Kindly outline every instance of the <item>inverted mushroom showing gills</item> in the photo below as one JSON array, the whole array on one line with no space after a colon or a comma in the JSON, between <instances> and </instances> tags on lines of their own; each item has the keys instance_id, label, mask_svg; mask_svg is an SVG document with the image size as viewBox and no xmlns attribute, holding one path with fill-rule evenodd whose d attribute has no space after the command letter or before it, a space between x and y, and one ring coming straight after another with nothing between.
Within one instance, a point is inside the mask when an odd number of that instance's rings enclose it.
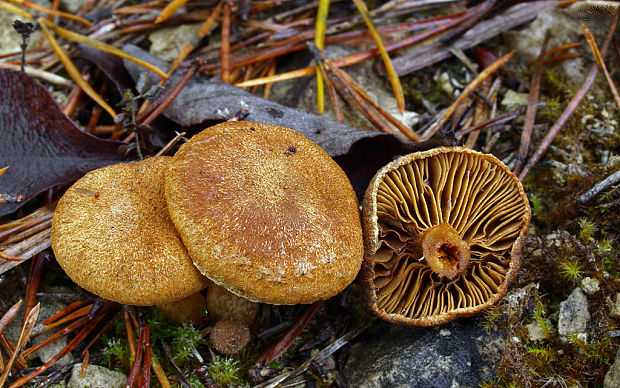
<instances>
[{"instance_id":1,"label":"inverted mushroom showing gills","mask_svg":"<svg viewBox=\"0 0 620 388\"><path fill-rule=\"evenodd\" d=\"M168 215L164 194L163 176L170 161L170 157L155 157L139 162L118 164L91 171L69 188L58 203L52 225L52 245L57 261L72 280L89 291L103 298L121 303L135 305L156 305L175 301L188 296L206 287L210 283L194 266Z\"/></svg>"},{"instance_id":2,"label":"inverted mushroom showing gills","mask_svg":"<svg viewBox=\"0 0 620 388\"><path fill-rule=\"evenodd\" d=\"M281 126L233 121L207 128L184 144L175 155L166 177L166 197L171 217L197 267L206 276L235 294L253 301L275 304L297 304L310 303L336 295L355 279L363 259L363 246L358 206L354 191L345 174L323 149L299 133Z\"/></svg>"},{"instance_id":3,"label":"inverted mushroom showing gills","mask_svg":"<svg viewBox=\"0 0 620 388\"><path fill-rule=\"evenodd\" d=\"M386 166L376 174L368 188L363 202L363 218L365 249L365 259L361 279L367 290L371 309L382 318L390 322L422 326L434 326L460 317L474 315L496 303L504 296L520 265L520 252L526 236L530 217L529 202L520 182L501 161L492 156L461 147L442 147L401 157Z\"/></svg>"}]
</instances>

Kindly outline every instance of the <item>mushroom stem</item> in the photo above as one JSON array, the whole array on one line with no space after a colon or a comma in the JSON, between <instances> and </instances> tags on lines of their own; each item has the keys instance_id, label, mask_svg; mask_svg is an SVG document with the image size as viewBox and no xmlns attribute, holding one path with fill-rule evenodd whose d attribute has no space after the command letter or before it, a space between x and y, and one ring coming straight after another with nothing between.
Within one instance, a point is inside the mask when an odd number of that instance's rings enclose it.
<instances>
[{"instance_id":1,"label":"mushroom stem","mask_svg":"<svg viewBox=\"0 0 620 388\"><path fill-rule=\"evenodd\" d=\"M460 237L455 229L447 223L442 224L431 227L422 234L421 243L424 258L435 273L442 277L453 279L458 275L465 271L471 258L469 245Z\"/></svg>"}]
</instances>

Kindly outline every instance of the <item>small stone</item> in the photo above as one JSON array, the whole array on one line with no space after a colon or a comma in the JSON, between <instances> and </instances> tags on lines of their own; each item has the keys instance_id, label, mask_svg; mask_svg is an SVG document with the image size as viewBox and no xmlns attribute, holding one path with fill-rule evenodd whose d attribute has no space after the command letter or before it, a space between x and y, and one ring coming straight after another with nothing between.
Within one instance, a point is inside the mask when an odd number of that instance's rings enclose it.
<instances>
[{"instance_id":1,"label":"small stone","mask_svg":"<svg viewBox=\"0 0 620 388\"><path fill-rule=\"evenodd\" d=\"M513 90L509 89L506 93L501 103L502 106L505 110L510 111L519 108L528 104L529 97L529 93L522 93L514 92Z\"/></svg>"},{"instance_id":2,"label":"small stone","mask_svg":"<svg viewBox=\"0 0 620 388\"><path fill-rule=\"evenodd\" d=\"M449 96L453 96L454 94L454 88L452 85L449 74L445 72L444 72L439 76L437 81L439 86L444 93Z\"/></svg>"},{"instance_id":3,"label":"small stone","mask_svg":"<svg viewBox=\"0 0 620 388\"><path fill-rule=\"evenodd\" d=\"M604 383L603 388L615 388L620 387L620 351L619 349L616 355L615 360L611 367L609 369L604 379Z\"/></svg>"},{"instance_id":4,"label":"small stone","mask_svg":"<svg viewBox=\"0 0 620 388\"><path fill-rule=\"evenodd\" d=\"M82 378L81 374L82 364L77 364L72 368L71 376L67 385L67 388L81 388L85 387L98 388L119 388L125 385L127 378L125 374L107 369L103 367L95 365L88 365L86 372Z\"/></svg>"},{"instance_id":5,"label":"small stone","mask_svg":"<svg viewBox=\"0 0 620 388\"><path fill-rule=\"evenodd\" d=\"M576 287L566 300L560 303L560 311L558 321L558 332L563 340L569 340L570 334L576 334L585 333L590 319L590 314L588 310L588 302L586 297L581 288Z\"/></svg>"},{"instance_id":6,"label":"small stone","mask_svg":"<svg viewBox=\"0 0 620 388\"><path fill-rule=\"evenodd\" d=\"M514 335L511 339L512 342L515 343L520 343L521 341L519 337L515 336Z\"/></svg>"},{"instance_id":7,"label":"small stone","mask_svg":"<svg viewBox=\"0 0 620 388\"><path fill-rule=\"evenodd\" d=\"M535 341L539 341L549 338L548 333L546 333L544 329L540 325L537 321L535 321L525 326L527 327L530 340ZM544 320L547 322L548 327L550 327L550 324L548 320Z\"/></svg>"},{"instance_id":8,"label":"small stone","mask_svg":"<svg viewBox=\"0 0 620 388\"><path fill-rule=\"evenodd\" d=\"M584 292L590 295L591 295L599 291L599 281L595 279L589 278L591 277L587 277L581 280L581 287Z\"/></svg>"},{"instance_id":9,"label":"small stone","mask_svg":"<svg viewBox=\"0 0 620 388\"><path fill-rule=\"evenodd\" d=\"M620 317L620 292L616 293L615 297L612 299L612 303L610 315L613 318L619 319Z\"/></svg>"},{"instance_id":10,"label":"small stone","mask_svg":"<svg viewBox=\"0 0 620 388\"><path fill-rule=\"evenodd\" d=\"M449 336L451 334L450 330L446 329L441 329L440 331L440 335L443 336Z\"/></svg>"},{"instance_id":11,"label":"small stone","mask_svg":"<svg viewBox=\"0 0 620 388\"><path fill-rule=\"evenodd\" d=\"M162 29L154 32L149 35L149 39L151 42L150 53L170 62L174 60L185 46L187 44L196 36L201 24L185 24L178 27L168 28Z\"/></svg>"}]
</instances>

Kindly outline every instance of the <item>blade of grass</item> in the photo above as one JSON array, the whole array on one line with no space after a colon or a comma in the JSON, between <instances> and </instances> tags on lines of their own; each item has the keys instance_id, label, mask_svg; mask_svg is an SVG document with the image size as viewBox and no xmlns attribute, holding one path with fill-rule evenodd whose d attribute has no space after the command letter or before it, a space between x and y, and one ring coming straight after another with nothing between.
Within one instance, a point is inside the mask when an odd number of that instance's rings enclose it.
<instances>
[{"instance_id":1,"label":"blade of grass","mask_svg":"<svg viewBox=\"0 0 620 388\"><path fill-rule=\"evenodd\" d=\"M319 50L323 50L324 46L326 23L328 15L329 5L329 0L320 0L317 12L315 30L314 43ZM321 71L316 71L317 110L318 114L323 114L325 106L325 98L323 76ZM317 70L319 70L320 65L317 63Z\"/></svg>"},{"instance_id":2,"label":"blade of grass","mask_svg":"<svg viewBox=\"0 0 620 388\"><path fill-rule=\"evenodd\" d=\"M542 157L554 139L577 108L591 86L598 72L598 64L594 64L590 69L584 81L579 89L575 94L560 116L549 130L519 176L521 182L525 179L530 171ZM610 24L605 40L601 49L601 57L606 54L616 27L620 13L618 11Z\"/></svg>"},{"instance_id":3,"label":"blade of grass","mask_svg":"<svg viewBox=\"0 0 620 388\"><path fill-rule=\"evenodd\" d=\"M362 0L353 0L360 13L372 35L372 36L376 43L383 61L392 86L399 110L401 114L404 113L405 106L403 89L398 76L392 64L391 60L379 34L378 33L370 16L367 8L365 4Z\"/></svg>"},{"instance_id":4,"label":"blade of grass","mask_svg":"<svg viewBox=\"0 0 620 388\"><path fill-rule=\"evenodd\" d=\"M115 47L94 39L92 39L84 35L67 30L52 23L45 19L43 19L46 26L51 28L60 36L73 42L85 44L96 49L109 53L133 62L156 74L165 79L169 78L166 73L149 63L134 57Z\"/></svg>"},{"instance_id":5,"label":"blade of grass","mask_svg":"<svg viewBox=\"0 0 620 388\"><path fill-rule=\"evenodd\" d=\"M160 23L166 20L180 7L184 5L187 1L188 0L173 0L165 6L162 10L157 18L156 17L155 23Z\"/></svg>"},{"instance_id":6,"label":"blade of grass","mask_svg":"<svg viewBox=\"0 0 620 388\"><path fill-rule=\"evenodd\" d=\"M25 0L7 0L13 3L21 5L28 8L36 10L42 12L54 15L57 15L70 20L75 21L88 27L92 27L93 25L92 23L78 16L74 15L64 12L60 11L56 11L47 7Z\"/></svg>"},{"instance_id":7,"label":"blade of grass","mask_svg":"<svg viewBox=\"0 0 620 388\"><path fill-rule=\"evenodd\" d=\"M596 61L604 75L610 88L612 94L618 108L620 110L620 97L613 81L611 77L597 45L595 39L590 30L583 22L581 25L585 36L587 41L594 56Z\"/></svg>"},{"instance_id":8,"label":"blade of grass","mask_svg":"<svg viewBox=\"0 0 620 388\"><path fill-rule=\"evenodd\" d=\"M468 85L450 107L446 109L442 115L428 128L422 136L423 140L427 140L435 134L446 122L452 115L456 109L483 81L496 71L503 65L511 59L515 52L510 52L494 62L486 68Z\"/></svg>"},{"instance_id":9,"label":"blade of grass","mask_svg":"<svg viewBox=\"0 0 620 388\"><path fill-rule=\"evenodd\" d=\"M29 340L31 332L36 323L39 314L40 304L36 304L28 314L25 320L18 340L15 349L12 353L10 358L6 364L4 372L0 378L0 387L3 387L5 382L18 355L21 350Z\"/></svg>"},{"instance_id":10,"label":"blade of grass","mask_svg":"<svg viewBox=\"0 0 620 388\"><path fill-rule=\"evenodd\" d=\"M50 22L40 17L36 20L38 21L42 31L54 51L70 76L81 89L87 94L109 114L110 114L113 119L116 115L115 112L82 77L79 71L52 35L46 24Z\"/></svg>"}]
</instances>

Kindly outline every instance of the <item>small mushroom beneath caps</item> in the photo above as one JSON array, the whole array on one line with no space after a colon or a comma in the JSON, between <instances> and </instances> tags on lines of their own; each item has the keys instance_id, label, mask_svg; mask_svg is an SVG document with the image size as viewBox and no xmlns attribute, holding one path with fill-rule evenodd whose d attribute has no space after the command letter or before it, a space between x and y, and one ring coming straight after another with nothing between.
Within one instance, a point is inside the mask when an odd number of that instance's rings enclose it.
<instances>
[{"instance_id":1,"label":"small mushroom beneath caps","mask_svg":"<svg viewBox=\"0 0 620 388\"><path fill-rule=\"evenodd\" d=\"M170 162L170 157L155 157L138 162L117 164L91 171L70 187L59 202L54 215L52 227L52 245L57 261L72 280L85 289L103 298L121 303L135 305L156 305L175 301L197 292L207 286L209 282L194 266L168 214L163 185L164 174Z\"/></svg>"},{"instance_id":2,"label":"small mushroom beneath caps","mask_svg":"<svg viewBox=\"0 0 620 388\"><path fill-rule=\"evenodd\" d=\"M216 350L225 354L235 354L241 351L249 342L251 338L249 329L246 324L233 318L229 318L217 322L210 332L210 339Z\"/></svg>"},{"instance_id":3,"label":"small mushroom beneath caps","mask_svg":"<svg viewBox=\"0 0 620 388\"><path fill-rule=\"evenodd\" d=\"M213 283L207 288L206 307L210 318L215 322L228 318L237 320L243 322L249 326L254 326L259 310L260 304L238 296L230 292L223 287Z\"/></svg>"},{"instance_id":4,"label":"small mushroom beneath caps","mask_svg":"<svg viewBox=\"0 0 620 388\"><path fill-rule=\"evenodd\" d=\"M412 154L399 158L378 171L368 188L363 202L363 214L365 249L365 264L362 269L361 280L367 290L371 309L382 318L390 322L424 326L433 326L461 317L474 315L496 303L504 296L520 265L521 251L527 233L530 216L528 200L520 182L501 161L492 156L461 147L442 147Z\"/></svg>"},{"instance_id":5,"label":"small mushroom beneath caps","mask_svg":"<svg viewBox=\"0 0 620 388\"><path fill-rule=\"evenodd\" d=\"M207 128L179 148L166 175L166 195L170 215L195 264L202 273L235 294L254 301L275 304L297 304L310 303L336 295L355 279L363 259L363 246L357 199L349 181L344 173L322 148L299 133L281 126L237 121L231 121Z\"/></svg>"}]
</instances>

